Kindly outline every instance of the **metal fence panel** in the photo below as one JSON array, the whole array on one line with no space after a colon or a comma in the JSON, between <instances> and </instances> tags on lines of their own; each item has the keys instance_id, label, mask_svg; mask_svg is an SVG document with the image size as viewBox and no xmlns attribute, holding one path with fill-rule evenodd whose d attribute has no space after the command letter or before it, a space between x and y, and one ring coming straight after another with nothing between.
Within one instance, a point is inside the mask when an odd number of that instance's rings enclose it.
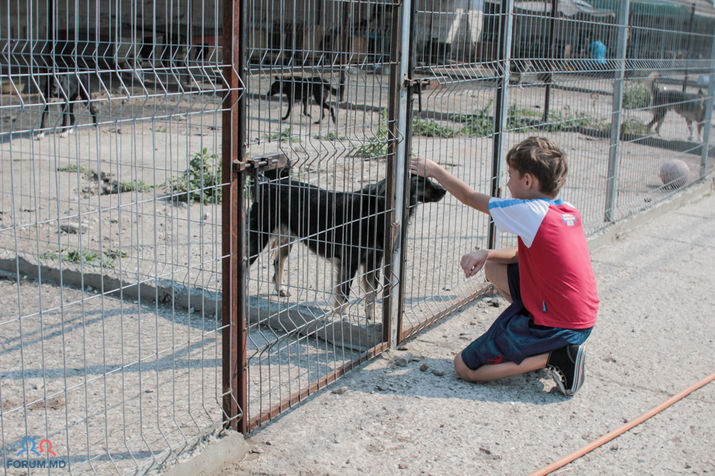
<instances>
[{"instance_id":1,"label":"metal fence panel","mask_svg":"<svg viewBox=\"0 0 715 476\"><path fill-rule=\"evenodd\" d=\"M52 1L4 2L0 10L0 116L0 228L1 302L0 320L1 440L3 473L16 474L23 463L74 473L144 472L160 466L222 427L224 420L221 403L221 324L218 305L221 279L221 156L220 141L222 102L231 89L222 79L223 60L215 38L221 28L222 10L220 2L102 0L95 2Z\"/></svg>"}]
</instances>

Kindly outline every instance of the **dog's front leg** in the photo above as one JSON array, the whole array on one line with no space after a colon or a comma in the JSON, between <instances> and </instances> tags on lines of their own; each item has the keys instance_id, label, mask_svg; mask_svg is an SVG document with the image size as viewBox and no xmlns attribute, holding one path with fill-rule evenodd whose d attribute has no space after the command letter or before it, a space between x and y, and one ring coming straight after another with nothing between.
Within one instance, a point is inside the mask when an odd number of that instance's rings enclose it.
<instances>
[{"instance_id":1,"label":"dog's front leg","mask_svg":"<svg viewBox=\"0 0 715 476\"><path fill-rule=\"evenodd\" d=\"M689 120L687 121L686 121L689 132L689 141L695 141L694 132L694 128L692 123L693 122Z\"/></svg>"},{"instance_id":2,"label":"dog's front leg","mask_svg":"<svg viewBox=\"0 0 715 476\"><path fill-rule=\"evenodd\" d=\"M46 104L42 112L41 119L40 129L40 133L39 134L35 136L35 140L39 140L45 136L45 131L47 115L49 110L49 104L50 103Z\"/></svg>"},{"instance_id":3,"label":"dog's front leg","mask_svg":"<svg viewBox=\"0 0 715 476\"><path fill-rule=\"evenodd\" d=\"M336 267L337 273L334 291L333 309L340 314L343 314L347 307L349 298L349 294L352 280L356 270L352 265L352 261L349 256L346 258L336 260Z\"/></svg>"},{"instance_id":4,"label":"dog's front leg","mask_svg":"<svg viewBox=\"0 0 715 476\"><path fill-rule=\"evenodd\" d=\"M289 294L282 285L282 277L285 266L285 263L290 252L292 244L290 240L291 238L282 234L280 231L279 235L271 239L271 247L273 251L273 257L274 275L273 277L274 287L277 293L282 297L288 297Z\"/></svg>"},{"instance_id":5,"label":"dog's front leg","mask_svg":"<svg viewBox=\"0 0 715 476\"><path fill-rule=\"evenodd\" d=\"M63 111L63 115L62 132L58 135L61 137L65 137L71 133L74 123L74 103L68 101L64 106Z\"/></svg>"},{"instance_id":6,"label":"dog's front leg","mask_svg":"<svg viewBox=\"0 0 715 476\"><path fill-rule=\"evenodd\" d=\"M366 292L365 303L365 314L367 320L375 320L375 305L378 292L378 273L377 268L366 272L363 277L363 288Z\"/></svg>"}]
</instances>

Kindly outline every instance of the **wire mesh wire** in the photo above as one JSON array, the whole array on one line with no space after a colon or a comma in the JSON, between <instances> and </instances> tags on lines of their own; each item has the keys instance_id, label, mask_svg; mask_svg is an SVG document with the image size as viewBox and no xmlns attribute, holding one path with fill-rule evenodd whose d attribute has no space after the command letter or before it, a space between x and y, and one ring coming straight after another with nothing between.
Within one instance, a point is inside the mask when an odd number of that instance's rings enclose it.
<instances>
[{"instance_id":1,"label":"wire mesh wire","mask_svg":"<svg viewBox=\"0 0 715 476\"><path fill-rule=\"evenodd\" d=\"M35 468L75 473L145 472L166 463L222 426L220 359L221 328L218 303L221 279L220 130L223 97L229 91L220 73L224 65L218 45L211 40L222 20L219 2L131 1L74 2L62 1L6 2L0 8L0 82L0 154L3 164L0 183L1 334L3 338L0 369L2 413L0 417L3 472L13 474Z\"/></svg>"}]
</instances>

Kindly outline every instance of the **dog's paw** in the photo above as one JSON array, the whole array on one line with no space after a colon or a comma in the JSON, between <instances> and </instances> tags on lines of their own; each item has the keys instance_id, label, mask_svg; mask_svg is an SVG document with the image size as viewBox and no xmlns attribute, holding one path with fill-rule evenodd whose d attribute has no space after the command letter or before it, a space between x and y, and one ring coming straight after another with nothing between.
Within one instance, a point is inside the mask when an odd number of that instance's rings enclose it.
<instances>
[{"instance_id":1,"label":"dog's paw","mask_svg":"<svg viewBox=\"0 0 715 476\"><path fill-rule=\"evenodd\" d=\"M58 134L58 136L63 138L67 137L75 131L72 129L68 129Z\"/></svg>"},{"instance_id":2,"label":"dog's paw","mask_svg":"<svg viewBox=\"0 0 715 476\"><path fill-rule=\"evenodd\" d=\"M35 136L34 139L34 140L38 141L42 139L45 135L45 134L46 133L42 132L41 133Z\"/></svg>"}]
</instances>

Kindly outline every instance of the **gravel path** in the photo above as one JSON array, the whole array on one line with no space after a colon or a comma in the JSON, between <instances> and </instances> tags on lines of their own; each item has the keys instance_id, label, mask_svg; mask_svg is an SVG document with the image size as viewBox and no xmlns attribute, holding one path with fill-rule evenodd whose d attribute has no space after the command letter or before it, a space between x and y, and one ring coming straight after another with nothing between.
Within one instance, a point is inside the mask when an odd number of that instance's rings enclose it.
<instances>
[{"instance_id":1,"label":"gravel path","mask_svg":"<svg viewBox=\"0 0 715 476\"><path fill-rule=\"evenodd\" d=\"M249 437L250 451L244 458L225 467L219 474L527 474L576 450L654 407L714 371L715 299L715 193L654 218L591 252L602 301L599 321L588 343L587 376L583 389L573 398L562 397L544 371L483 385L468 384L456 378L451 361L454 355L487 328L504 304L491 298L476 304L409 342L405 347L383 355ZM715 387L712 383L625 434L560 470L558 474L711 474L715 469L711 443L715 438Z\"/></svg>"}]
</instances>

